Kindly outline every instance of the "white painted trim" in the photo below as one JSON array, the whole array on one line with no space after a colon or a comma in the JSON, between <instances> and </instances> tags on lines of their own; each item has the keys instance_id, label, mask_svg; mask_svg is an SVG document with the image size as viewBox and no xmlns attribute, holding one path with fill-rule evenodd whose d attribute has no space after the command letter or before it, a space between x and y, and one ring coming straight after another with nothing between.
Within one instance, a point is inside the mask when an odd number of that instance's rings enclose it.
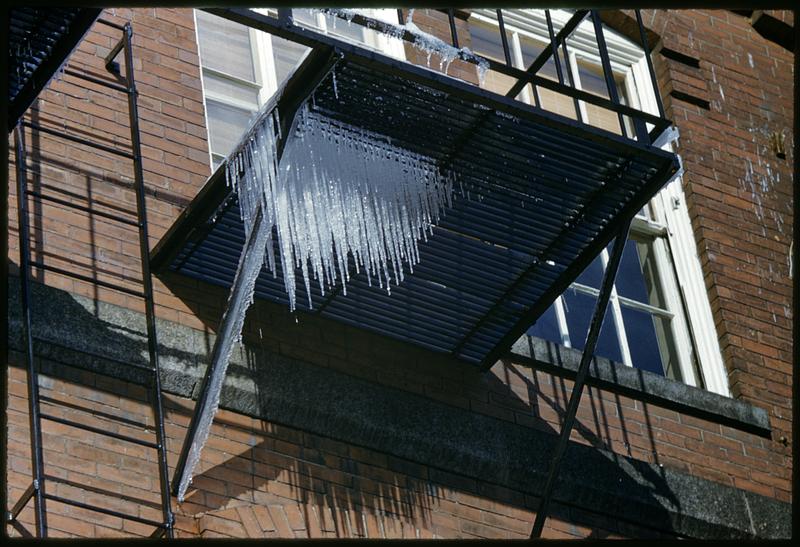
<instances>
[{"instance_id":1,"label":"white painted trim","mask_svg":"<svg viewBox=\"0 0 800 547\"><path fill-rule=\"evenodd\" d=\"M213 157L211 149L208 114L208 110L206 104L206 94L204 78L202 77L203 69L202 59L200 53L199 42L200 44L197 16L197 9L192 10L194 28L195 30L195 42L198 47L197 51L198 57L198 66L201 76L201 91L203 99L204 113L203 113L206 132L209 161L209 166L213 169Z\"/></svg>"},{"instance_id":2,"label":"white painted trim","mask_svg":"<svg viewBox=\"0 0 800 547\"><path fill-rule=\"evenodd\" d=\"M662 189L652 202L656 219L668 227L667 236L672 258L677 275L677 289L673 294L678 298L682 295L688 317L685 325L687 344L689 328L694 336L694 345L706 390L725 396L730 396L726 370L722 358L719 342L703 274L680 177L676 177ZM643 56L632 68L641 110L658 115L658 110L646 60ZM666 150L674 151L672 142L661 147ZM696 377L692 370L691 378Z\"/></svg>"}]
</instances>

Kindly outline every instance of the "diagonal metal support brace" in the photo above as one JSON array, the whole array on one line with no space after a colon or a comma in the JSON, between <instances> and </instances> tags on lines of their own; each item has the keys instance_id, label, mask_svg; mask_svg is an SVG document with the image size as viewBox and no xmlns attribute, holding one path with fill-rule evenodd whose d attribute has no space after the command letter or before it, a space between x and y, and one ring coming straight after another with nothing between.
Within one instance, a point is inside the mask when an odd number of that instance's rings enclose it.
<instances>
[{"instance_id":1,"label":"diagonal metal support brace","mask_svg":"<svg viewBox=\"0 0 800 547\"><path fill-rule=\"evenodd\" d=\"M242 329L246 312L252 302L256 282L264 260L268 236L271 230L271 224L265 221L260 207L252 222L252 228L243 247L233 284L212 351L212 358L204 377L195 411L190 422L173 479L173 490L179 501L182 501L191 480L193 470L199 461L201 450L207 439L217 409L225 375L233 347Z\"/></svg>"},{"instance_id":2,"label":"diagonal metal support brace","mask_svg":"<svg viewBox=\"0 0 800 547\"><path fill-rule=\"evenodd\" d=\"M601 289L591 322L582 356L574 382L562 429L552 456L545 485L530 536L532 540L540 538L555 485L572 430L585 383L588 375L589 365L593 356L608 306L612 290L627 238L632 219L628 219L622 226L616 236L612 252L604 274Z\"/></svg>"}]
</instances>

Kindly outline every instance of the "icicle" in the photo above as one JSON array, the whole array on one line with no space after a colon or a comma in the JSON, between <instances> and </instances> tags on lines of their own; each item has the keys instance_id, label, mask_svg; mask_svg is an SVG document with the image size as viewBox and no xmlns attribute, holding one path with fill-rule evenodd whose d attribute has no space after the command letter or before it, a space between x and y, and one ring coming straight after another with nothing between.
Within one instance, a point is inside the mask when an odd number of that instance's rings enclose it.
<instances>
[{"instance_id":1,"label":"icicle","mask_svg":"<svg viewBox=\"0 0 800 547\"><path fill-rule=\"evenodd\" d=\"M272 229L266 243L268 248L263 263L275 276L278 259L282 266L284 284L292 312L296 307L296 269L300 269L310 308L312 277L323 294L336 283L342 283L344 295L349 278L348 255L353 256L357 272L364 268L370 286L374 277L379 286L390 292L391 283L399 284L405 277L404 264L412 271L419 258L418 241L426 238L446 207L451 205L455 177L452 172L439 169L431 159L393 145L384 136L322 117L310 110L309 99L298 111L294 131L288 136L280 163L276 163L279 120L274 113L262 115L229 158L229 183L239 195L240 214L247 228L259 209L277 235L278 257L273 254Z\"/></svg>"},{"instance_id":2,"label":"icicle","mask_svg":"<svg viewBox=\"0 0 800 547\"><path fill-rule=\"evenodd\" d=\"M337 82L336 75L336 71L331 71L332 77L332 84L334 92L335 97L338 101L339 98Z\"/></svg>"}]
</instances>

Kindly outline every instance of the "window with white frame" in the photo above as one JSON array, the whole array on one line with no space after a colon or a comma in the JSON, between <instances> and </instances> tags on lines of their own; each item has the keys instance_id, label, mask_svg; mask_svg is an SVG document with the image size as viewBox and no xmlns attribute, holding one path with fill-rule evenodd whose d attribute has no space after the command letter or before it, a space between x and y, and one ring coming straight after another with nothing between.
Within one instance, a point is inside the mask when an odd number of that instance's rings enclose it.
<instances>
[{"instance_id":1,"label":"window with white frame","mask_svg":"<svg viewBox=\"0 0 800 547\"><path fill-rule=\"evenodd\" d=\"M676 178L635 217L623 255L596 350L598 355L724 395L729 395L726 377L680 181ZM529 330L529 334L570 347L583 348L610 250L610 244ZM615 80L622 102L652 113L658 113L643 51L639 46L609 29L604 29ZM566 81L569 68L576 88L607 98L608 92L603 76L593 28L590 22L584 21L567 41L569 58L560 57ZM550 42L543 10L510 9L503 11L512 64L524 70ZM534 98L533 88L528 84L516 99L574 119L580 117L585 122L616 133L621 133L618 116L611 111L579 101L577 113L573 98L537 87L538 103ZM505 62L495 10L474 10L469 21L472 48L476 53ZM503 95L513 86L514 79L491 71L482 85ZM556 33L571 15L567 10L551 10ZM558 76L552 56L539 75L555 80ZM630 119L625 118L626 132L633 135Z\"/></svg>"},{"instance_id":2,"label":"window with white frame","mask_svg":"<svg viewBox=\"0 0 800 547\"><path fill-rule=\"evenodd\" d=\"M212 168L216 168L229 153L262 105L269 99L306 53L307 47L196 9L195 17ZM397 58L404 58L404 49L401 41L323 13L305 9L293 9L293 15L296 23L377 49ZM370 16L397 24L397 11L390 9L368 9L363 11ZM273 9L255 9L269 15L277 15Z\"/></svg>"}]
</instances>

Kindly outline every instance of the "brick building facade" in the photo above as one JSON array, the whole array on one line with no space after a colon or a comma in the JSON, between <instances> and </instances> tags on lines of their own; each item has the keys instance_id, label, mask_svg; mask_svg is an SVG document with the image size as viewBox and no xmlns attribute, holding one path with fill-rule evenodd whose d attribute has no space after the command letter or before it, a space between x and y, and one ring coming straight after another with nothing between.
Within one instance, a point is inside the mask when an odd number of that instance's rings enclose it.
<instances>
[{"instance_id":1,"label":"brick building facade","mask_svg":"<svg viewBox=\"0 0 800 547\"><path fill-rule=\"evenodd\" d=\"M683 189L731 398L598 359L592 386L585 392L543 537L788 537L791 488L791 282L788 263L791 220L793 54L756 32L747 16L731 11L643 11L666 113L680 131L678 150L684 163ZM576 367L579 351L528 338L486 373L409 345L316 317L296 318L280 305L258 301L249 312L241 345L233 357L220 410L185 503L173 503L178 537L527 538L549 459L571 388L568 371ZM187 9L105 9L103 19L132 24L151 246L156 244L212 174L194 11ZM51 412L111 428L103 413L153 427L145 392L131 372L118 368L115 379L93 373L91 368L116 366L65 347L129 359L146 353L141 301L115 291L49 272L34 271L34 334L59 345L37 342L43 402ZM155 285L169 464L177 459L227 295L223 289L167 272L158 274ZM55 493L157 520L159 512L156 462L151 452L49 421L44 426L45 472ZM47 202L31 210L32 259L136 287L139 265L135 231L104 219ZM30 189L106 210L134 208L130 162L26 129ZM125 145L128 133L125 102L100 87L65 76L49 85L25 118L51 128L93 135L108 144ZM16 215L10 214L10 365L8 369L8 500L13 505L31 482L26 386L17 282L19 258ZM53 537L149 536L152 527L50 501L47 522ZM117 38L112 29L95 25L70 59L70 67L102 75L102 60ZM445 14L420 9L413 19L420 29L446 37L450 31ZM606 25L636 41L635 21L628 12L607 12ZM476 82L475 67L455 62L448 73ZM21 526L34 529L31 506L19 515ZM469 12L458 17L460 36L469 35ZM141 434L142 425L119 425L119 433ZM424 55L406 46L407 59L424 64ZM16 208L13 175L9 211Z\"/></svg>"}]
</instances>

